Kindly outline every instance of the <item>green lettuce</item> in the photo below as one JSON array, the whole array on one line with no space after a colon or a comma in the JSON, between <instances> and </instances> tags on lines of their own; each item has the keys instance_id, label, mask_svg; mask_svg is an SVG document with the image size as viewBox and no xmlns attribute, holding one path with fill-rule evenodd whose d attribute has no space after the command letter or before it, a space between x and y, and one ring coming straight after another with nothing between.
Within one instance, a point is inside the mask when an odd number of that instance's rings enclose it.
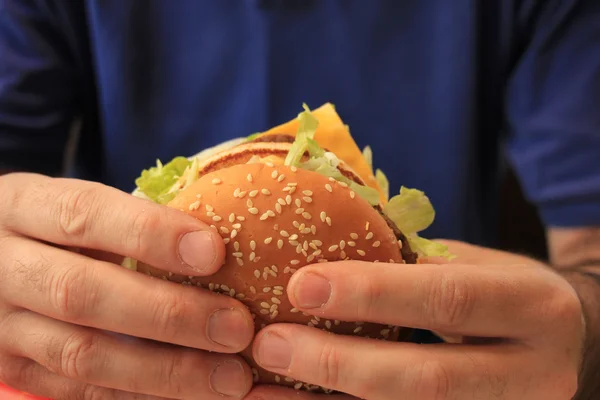
<instances>
[{"instance_id":1,"label":"green lettuce","mask_svg":"<svg viewBox=\"0 0 600 400\"><path fill-rule=\"evenodd\" d=\"M135 182L138 189L154 202L161 204L167 204L176 194L170 191L192 162L184 157L176 157L168 163L164 165L157 159L157 166L142 171L141 176L137 178Z\"/></svg>"},{"instance_id":2,"label":"green lettuce","mask_svg":"<svg viewBox=\"0 0 600 400\"><path fill-rule=\"evenodd\" d=\"M384 194L386 200L389 200L389 182L386 176L381 169L377 169L375 175L376 181L378 185Z\"/></svg>"},{"instance_id":3,"label":"green lettuce","mask_svg":"<svg viewBox=\"0 0 600 400\"><path fill-rule=\"evenodd\" d=\"M435 218L435 211L428 197L420 190L401 187L400 194L391 198L384 208L385 215L392 220L401 231L406 235L412 250L421 256L438 257L444 257L450 260L453 256L449 253L447 246L418 236L418 233L428 228L433 222Z\"/></svg>"},{"instance_id":4,"label":"green lettuce","mask_svg":"<svg viewBox=\"0 0 600 400\"><path fill-rule=\"evenodd\" d=\"M298 115L298 119L299 125L296 137L288 153L284 162L285 166L298 166L305 152L311 147L315 150L315 146L319 147L313 139L319 123L317 119L312 114L306 104L302 104L305 111ZM309 142L311 139L314 143Z\"/></svg>"}]
</instances>

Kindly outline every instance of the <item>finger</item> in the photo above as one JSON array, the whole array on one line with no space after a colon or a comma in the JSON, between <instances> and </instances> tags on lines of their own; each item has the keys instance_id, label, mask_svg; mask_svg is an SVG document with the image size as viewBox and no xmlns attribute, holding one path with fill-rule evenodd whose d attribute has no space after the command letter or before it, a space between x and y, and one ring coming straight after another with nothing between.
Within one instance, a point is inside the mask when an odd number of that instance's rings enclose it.
<instances>
[{"instance_id":1,"label":"finger","mask_svg":"<svg viewBox=\"0 0 600 400\"><path fill-rule=\"evenodd\" d=\"M262 385L254 388L243 400L357 400L357 398L349 395L341 394L319 394L306 391L300 391L276 386Z\"/></svg>"},{"instance_id":2,"label":"finger","mask_svg":"<svg viewBox=\"0 0 600 400\"><path fill-rule=\"evenodd\" d=\"M40 365L30 360L20 358L12 357L0 359L0 381L15 389L37 396L42 396L45 398L67 400L73 399L84 400L102 399L107 400L168 400L167 398L144 395L111 389L90 385L65 378L52 373Z\"/></svg>"},{"instance_id":3,"label":"finger","mask_svg":"<svg viewBox=\"0 0 600 400\"><path fill-rule=\"evenodd\" d=\"M520 344L510 344L491 346L449 345L419 345L408 343L396 343L345 336L336 336L320 330L298 325L279 325L270 325L259 333L253 347L254 357L261 367L297 380L344 392L358 397L371 400L422 399L461 399L466 400L484 398L568 398L567 393L577 381L577 376L564 376L562 366L557 367L548 362L543 367L532 349ZM543 376L549 387L539 389L533 377ZM530 397L530 391L535 389L536 397ZM572 381L565 387L565 379ZM575 365L569 367L576 371Z\"/></svg>"},{"instance_id":4,"label":"finger","mask_svg":"<svg viewBox=\"0 0 600 400\"><path fill-rule=\"evenodd\" d=\"M348 261L307 266L295 273L288 286L288 295L293 306L304 312L323 317L346 321L366 321L438 331L450 334L514 338L523 338L547 328L561 311L566 315L579 304L575 296L563 291L564 284L552 273L537 267L516 267L509 273L505 266L430 265L400 266L393 264Z\"/></svg>"},{"instance_id":5,"label":"finger","mask_svg":"<svg viewBox=\"0 0 600 400\"><path fill-rule=\"evenodd\" d=\"M123 268L22 238L15 237L4 241L0 258L0 263L12 260L14 265L0 268L0 296L9 303L60 320L119 333L208 350L229 353L239 352L248 346L254 334L254 324L251 314L245 306L235 299L193 287L180 285L139 274L133 274Z\"/></svg>"},{"instance_id":6,"label":"finger","mask_svg":"<svg viewBox=\"0 0 600 400\"><path fill-rule=\"evenodd\" d=\"M57 375L99 386L145 394L175 398L188 398L196 396L208 399L216 399L225 396L240 398L250 390L252 383L252 375L248 366L237 356L205 352L181 347L169 346L143 340L121 340L93 329L81 327L50 319L28 311L12 314L9 324L1 331L1 337L14 355L32 359Z\"/></svg>"},{"instance_id":7,"label":"finger","mask_svg":"<svg viewBox=\"0 0 600 400\"><path fill-rule=\"evenodd\" d=\"M55 179L34 175L16 174L5 179L15 180L16 193L2 206L1 222L8 229L23 235L60 245L91 248L130 257L161 269L186 275L209 275L217 271L222 264L225 256L225 246L219 235L202 222L178 210L157 205L149 201L140 199L101 184L70 179Z\"/></svg>"}]
</instances>

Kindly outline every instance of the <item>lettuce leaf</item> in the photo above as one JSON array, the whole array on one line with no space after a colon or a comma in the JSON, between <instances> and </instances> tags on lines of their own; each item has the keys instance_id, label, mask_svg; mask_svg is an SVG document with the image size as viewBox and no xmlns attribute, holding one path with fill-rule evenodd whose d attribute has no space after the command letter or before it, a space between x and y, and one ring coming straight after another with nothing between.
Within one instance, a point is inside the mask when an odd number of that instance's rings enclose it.
<instances>
[{"instance_id":1,"label":"lettuce leaf","mask_svg":"<svg viewBox=\"0 0 600 400\"><path fill-rule=\"evenodd\" d=\"M311 147L314 149L315 147L320 148L313 139L319 123L316 117L313 116L306 104L303 104L304 112L300 113L298 116L299 125L296 137L288 153L284 162L284 165L289 166L298 166L305 152ZM310 139L313 143L309 142Z\"/></svg>"},{"instance_id":2,"label":"lettuce leaf","mask_svg":"<svg viewBox=\"0 0 600 400\"><path fill-rule=\"evenodd\" d=\"M447 246L418 236L418 233L428 228L433 222L435 218L435 211L428 197L420 190L401 187L400 194L391 198L384 208L385 215L392 220L401 231L406 235L412 250L421 256L434 257L444 257L451 260L454 256L448 250Z\"/></svg>"},{"instance_id":3,"label":"lettuce leaf","mask_svg":"<svg viewBox=\"0 0 600 400\"><path fill-rule=\"evenodd\" d=\"M377 169L375 175L376 181L378 185L382 191L385 197L385 199L389 201L389 182L386 176L381 169Z\"/></svg>"},{"instance_id":4,"label":"lettuce leaf","mask_svg":"<svg viewBox=\"0 0 600 400\"><path fill-rule=\"evenodd\" d=\"M369 167L372 173L373 170L373 156L372 149L368 146L364 147L364 148L362 153L363 157L369 166Z\"/></svg>"},{"instance_id":5,"label":"lettuce leaf","mask_svg":"<svg viewBox=\"0 0 600 400\"><path fill-rule=\"evenodd\" d=\"M142 171L141 176L136 179L137 188L153 201L160 204L167 204L176 194L169 191L193 162L184 157L176 157L168 163L164 165L158 159L155 167Z\"/></svg>"}]
</instances>

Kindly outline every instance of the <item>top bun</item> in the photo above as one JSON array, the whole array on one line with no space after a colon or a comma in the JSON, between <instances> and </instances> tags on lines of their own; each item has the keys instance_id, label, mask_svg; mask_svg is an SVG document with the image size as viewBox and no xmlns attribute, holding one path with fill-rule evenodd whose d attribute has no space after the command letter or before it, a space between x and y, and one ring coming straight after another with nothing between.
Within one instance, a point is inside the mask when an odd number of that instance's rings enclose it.
<instances>
[{"instance_id":1,"label":"top bun","mask_svg":"<svg viewBox=\"0 0 600 400\"><path fill-rule=\"evenodd\" d=\"M268 324L281 322L304 324L335 333L387 340L398 340L410 331L391 326L370 323L334 321L306 315L293 308L287 297L286 289L291 276L300 268L308 264L351 259L378 262L404 263L401 250L402 243L376 208L357 195L344 184L314 172L275 164L256 163L237 165L222 165L207 173L178 194L168 205L184 212L206 223L223 237L226 244L226 262L217 273L209 277L190 277L168 274L145 265L139 265L138 270L173 281L202 287L237 298L249 308L254 317L257 331ZM242 354L252 367L256 383L279 384L312 390L317 388L263 370L253 361L250 346ZM284 142L277 146L288 147Z\"/></svg>"}]
</instances>

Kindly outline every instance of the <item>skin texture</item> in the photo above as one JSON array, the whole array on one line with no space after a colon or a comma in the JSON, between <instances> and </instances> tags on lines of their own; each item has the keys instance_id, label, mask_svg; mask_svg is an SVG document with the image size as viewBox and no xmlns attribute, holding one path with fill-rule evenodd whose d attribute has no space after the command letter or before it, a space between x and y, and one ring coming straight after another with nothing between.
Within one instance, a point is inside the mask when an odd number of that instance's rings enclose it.
<instances>
[{"instance_id":1,"label":"skin texture","mask_svg":"<svg viewBox=\"0 0 600 400\"><path fill-rule=\"evenodd\" d=\"M309 382L332 388L348 394L344 399L360 398L372 400L382 400L403 398L426 399L571 399L577 389L577 380L583 354L584 332L580 299L572 286L560 275L542 263L524 256L502 252L456 242L446 242L458 258L450 264L431 263L403 269L384 264L370 265L368 269L356 262L309 266L295 274L288 287L290 301L305 312L323 317L357 319L424 328L438 332L449 342L439 345L372 342L358 338L333 337L305 327L280 324L267 327L259 333L253 348L256 359L267 369ZM332 288L331 295L323 307L303 308L301 304L317 294L307 289L308 273L326 277ZM292 393L273 387L256 387L247 400L293 398ZM305 394L307 400L319 397Z\"/></svg>"},{"instance_id":2,"label":"skin texture","mask_svg":"<svg viewBox=\"0 0 600 400\"><path fill-rule=\"evenodd\" d=\"M232 398L242 398L250 389L252 381L251 371L244 361L235 354L250 343L254 329L252 318L246 308L236 300L193 288L189 288L129 271L110 262L130 256L171 272L198 276L214 273L223 262L224 246L219 236L199 233L209 231L207 226L183 213L153 204L98 184L26 174L9 174L0 178L0 329L0 381L21 390L53 398L68 399L194 398L221 399L221 392ZM184 235L195 232L191 240ZM189 254L200 254L194 260Z\"/></svg>"},{"instance_id":3,"label":"skin texture","mask_svg":"<svg viewBox=\"0 0 600 400\"><path fill-rule=\"evenodd\" d=\"M215 337L224 338L224 332L242 332L235 345L221 345L208 338L210 313L242 306L236 300L131 273L110 263L115 254L131 256L168 271L198 276L212 274L221 264L224 247L216 243L214 261L186 269L178 247L185 232L204 230L206 226L178 211L156 206L97 184L29 175L8 175L0 179L0 380L20 389L55 398L74 399L224 398L216 394L210 384L220 381L213 371L217 364L224 368L227 387L239 389L234 397L243 397L250 389L251 371L233 354L250 343L253 328L243 319L249 317L240 307L241 319L229 318ZM569 241L598 248L597 231L575 230L569 232L552 230L548 233L555 263L565 277L531 258L449 241L448 245L458 257L452 264L440 264L440 260L402 269L382 263L365 266L355 261L306 266L294 276L286 289L290 302L309 314L433 329L452 343L416 346L408 343L373 342L360 338L343 338L302 326L273 324L260 331L253 346L254 357L268 370L348 393L327 397L331 399L476 399L493 397L503 399L569 399L575 392L585 343L581 304L591 310L599 293L595 281L571 270L569 266L596 257L594 251L578 246L578 257L568 256ZM323 396L277 387L257 386L244 398L252 400L285 399L313 400ZM306 288L315 288L307 278L312 275L327 279L332 294ZM598 333L594 318L587 319L587 338ZM597 355L585 353L584 373ZM138 339L105 333L106 329L146 339ZM581 383L588 391L594 385L584 379ZM292 346L292 352L286 355L284 343ZM235 370L241 366L241 376L236 380ZM161 226L160 242L154 232ZM586 270L596 271L592 264Z\"/></svg>"}]
</instances>

